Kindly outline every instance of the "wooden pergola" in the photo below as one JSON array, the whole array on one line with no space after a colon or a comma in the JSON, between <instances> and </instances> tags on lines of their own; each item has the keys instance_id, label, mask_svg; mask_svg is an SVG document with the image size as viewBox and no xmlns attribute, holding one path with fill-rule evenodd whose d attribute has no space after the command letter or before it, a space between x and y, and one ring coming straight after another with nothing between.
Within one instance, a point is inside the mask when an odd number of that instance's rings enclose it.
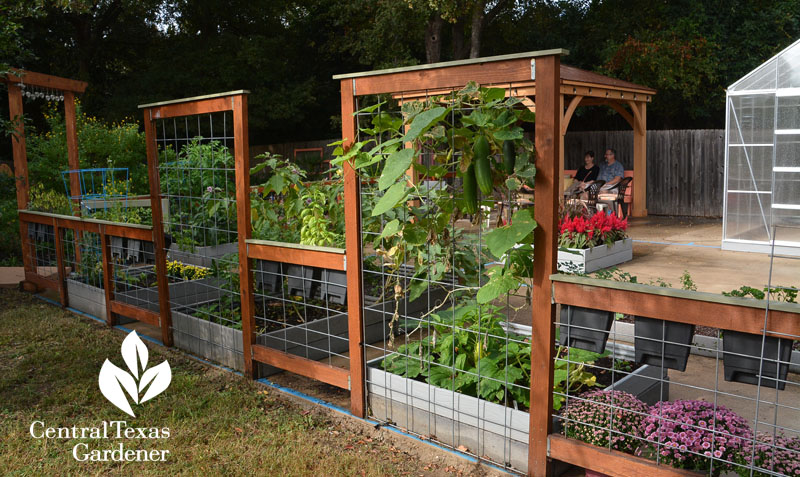
<instances>
[{"instance_id":1,"label":"wooden pergola","mask_svg":"<svg viewBox=\"0 0 800 477\"><path fill-rule=\"evenodd\" d=\"M577 107L594 106L610 107L622 116L632 128L634 136L633 173L633 195L635 199L631 216L646 216L646 106L656 93L654 89L562 64L559 71L560 122L559 173L559 189L563 190L565 164L564 153L564 137ZM469 81L477 81L484 87L501 87L507 90L507 95L524 98L523 104L533 111L536 110L535 58L543 53L558 52L562 57L568 54L567 50L559 49L439 63L334 76L334 79L365 78L376 79L376 77L395 78L402 76L403 80L395 83L393 97L401 102L449 92L448 87L430 86L423 90L413 84L437 84L435 78L448 75L453 84L463 84ZM373 94L379 89L374 88L362 93L363 85L356 95ZM465 71L476 71L472 77ZM439 84L448 83L443 77Z\"/></svg>"}]
</instances>

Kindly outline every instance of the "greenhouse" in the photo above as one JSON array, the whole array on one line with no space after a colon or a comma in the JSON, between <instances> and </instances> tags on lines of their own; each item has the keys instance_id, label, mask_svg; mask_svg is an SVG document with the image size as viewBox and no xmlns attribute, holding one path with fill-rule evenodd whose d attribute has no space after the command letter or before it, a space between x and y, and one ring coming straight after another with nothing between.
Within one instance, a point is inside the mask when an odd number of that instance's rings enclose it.
<instances>
[{"instance_id":1,"label":"greenhouse","mask_svg":"<svg viewBox=\"0 0 800 477\"><path fill-rule=\"evenodd\" d=\"M726 153L726 179L722 249L796 255L800 255L800 41L793 44L730 86L727 92Z\"/></svg>"}]
</instances>

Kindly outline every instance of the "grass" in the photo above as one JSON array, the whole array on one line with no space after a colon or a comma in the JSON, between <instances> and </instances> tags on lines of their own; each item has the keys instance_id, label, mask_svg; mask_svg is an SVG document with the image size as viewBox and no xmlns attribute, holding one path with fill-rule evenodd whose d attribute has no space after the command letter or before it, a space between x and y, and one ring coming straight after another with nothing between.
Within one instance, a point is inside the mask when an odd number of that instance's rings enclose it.
<instances>
[{"instance_id":1,"label":"grass","mask_svg":"<svg viewBox=\"0 0 800 477\"><path fill-rule=\"evenodd\" d=\"M167 359L172 369L172 382L165 392L143 405L133 405L136 418L131 418L108 402L98 390L98 372L106 358L125 370L119 350L125 335L16 291L0 290L0 371L0 457L4 475L174 475L179 474L204 475L440 475L446 471L460 474L461 470L433 466L393 446L391 440L383 440L336 422L337 417L320 410L306 410L278 393L242 377L200 364L180 354L148 342L149 367ZM170 428L169 439L33 439L28 431L33 421L43 421L46 427L98 427L105 421L126 420L128 426ZM78 462L71 455L76 444L86 443L89 449L117 449L121 441L127 449L169 449L167 462Z\"/></svg>"}]
</instances>

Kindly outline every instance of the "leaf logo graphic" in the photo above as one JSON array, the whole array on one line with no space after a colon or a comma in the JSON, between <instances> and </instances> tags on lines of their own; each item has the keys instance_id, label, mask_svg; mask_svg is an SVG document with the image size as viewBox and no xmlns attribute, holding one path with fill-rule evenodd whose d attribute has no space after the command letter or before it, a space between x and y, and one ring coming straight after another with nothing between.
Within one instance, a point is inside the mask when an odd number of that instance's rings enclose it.
<instances>
[{"instance_id":1,"label":"leaf logo graphic","mask_svg":"<svg viewBox=\"0 0 800 477\"><path fill-rule=\"evenodd\" d=\"M134 330L124 340L121 346L121 353L124 361L130 372L121 369L106 359L101 369L98 382L102 394L113 404L131 416L136 417L130 405L129 398L136 404L144 403L164 391L169 385L171 381L171 368L166 360L158 365L147 369L148 355L148 349ZM140 378L140 365L142 373Z\"/></svg>"}]
</instances>

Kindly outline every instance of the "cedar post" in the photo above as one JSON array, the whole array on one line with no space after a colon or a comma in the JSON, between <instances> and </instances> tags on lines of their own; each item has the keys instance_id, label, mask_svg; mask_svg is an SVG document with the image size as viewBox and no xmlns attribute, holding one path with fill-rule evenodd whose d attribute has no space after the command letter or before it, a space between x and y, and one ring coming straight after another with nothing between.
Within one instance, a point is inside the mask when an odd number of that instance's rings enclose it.
<instances>
[{"instance_id":1,"label":"cedar post","mask_svg":"<svg viewBox=\"0 0 800 477\"><path fill-rule=\"evenodd\" d=\"M158 172L158 157L155 122L151 114L151 109L144 109L144 123L146 139L147 164L153 227L153 234L158 293L162 343L169 347L173 345L173 336L171 328L171 312L169 302L169 294L168 281L166 273L166 259L165 242L163 226L163 214L160 193L160 180Z\"/></svg>"},{"instance_id":2,"label":"cedar post","mask_svg":"<svg viewBox=\"0 0 800 477\"><path fill-rule=\"evenodd\" d=\"M112 257L110 247L110 238L101 228L100 239L104 290L106 303L105 304L107 316L106 319L108 326L115 326L117 321L115 315L112 310L112 303L114 296L113 290L114 282L112 279L113 270Z\"/></svg>"},{"instance_id":3,"label":"cedar post","mask_svg":"<svg viewBox=\"0 0 800 477\"><path fill-rule=\"evenodd\" d=\"M246 375L251 378L258 378L257 374L254 370L252 346L255 342L254 303L254 283L250 260L248 253L246 240L252 237L251 222L250 184L248 118L247 99L245 93L232 97L233 109L235 172L237 215L238 245L241 307L243 340L244 369Z\"/></svg>"},{"instance_id":4,"label":"cedar post","mask_svg":"<svg viewBox=\"0 0 800 477\"><path fill-rule=\"evenodd\" d=\"M62 307L68 307L68 295L66 285L66 271L64 263L63 244L62 233L64 229L58 226L56 221L54 219L54 231L55 249L57 261L57 270L58 288L60 296L60 300Z\"/></svg>"},{"instance_id":5,"label":"cedar post","mask_svg":"<svg viewBox=\"0 0 800 477\"><path fill-rule=\"evenodd\" d=\"M361 215L360 204L360 180L351 163L347 162L343 164L344 178L344 195L346 236L346 256L348 325L351 405L351 413L358 417L366 417L365 374L362 295ZM355 110L355 79L343 79L341 83L341 101L343 149L353 146L356 137Z\"/></svg>"},{"instance_id":6,"label":"cedar post","mask_svg":"<svg viewBox=\"0 0 800 477\"><path fill-rule=\"evenodd\" d=\"M536 104L535 142L537 173L535 179L535 218L538 225L534 232L535 241L532 310L531 395L528 474L542 477L548 475L551 469L548 453L548 435L552 429L551 420L556 307L551 301L551 284L550 275L556 272L559 169L560 163L560 120L563 112L560 99L560 55L535 58Z\"/></svg>"},{"instance_id":7,"label":"cedar post","mask_svg":"<svg viewBox=\"0 0 800 477\"><path fill-rule=\"evenodd\" d=\"M15 131L11 138L14 167L14 173L16 182L17 209L22 210L27 208L29 200L29 190L25 133L24 129L22 92L17 83L7 83L8 91L10 120L15 123ZM30 272L36 272L28 246L27 225L20 220L20 236L21 240L24 270Z\"/></svg>"}]
</instances>

